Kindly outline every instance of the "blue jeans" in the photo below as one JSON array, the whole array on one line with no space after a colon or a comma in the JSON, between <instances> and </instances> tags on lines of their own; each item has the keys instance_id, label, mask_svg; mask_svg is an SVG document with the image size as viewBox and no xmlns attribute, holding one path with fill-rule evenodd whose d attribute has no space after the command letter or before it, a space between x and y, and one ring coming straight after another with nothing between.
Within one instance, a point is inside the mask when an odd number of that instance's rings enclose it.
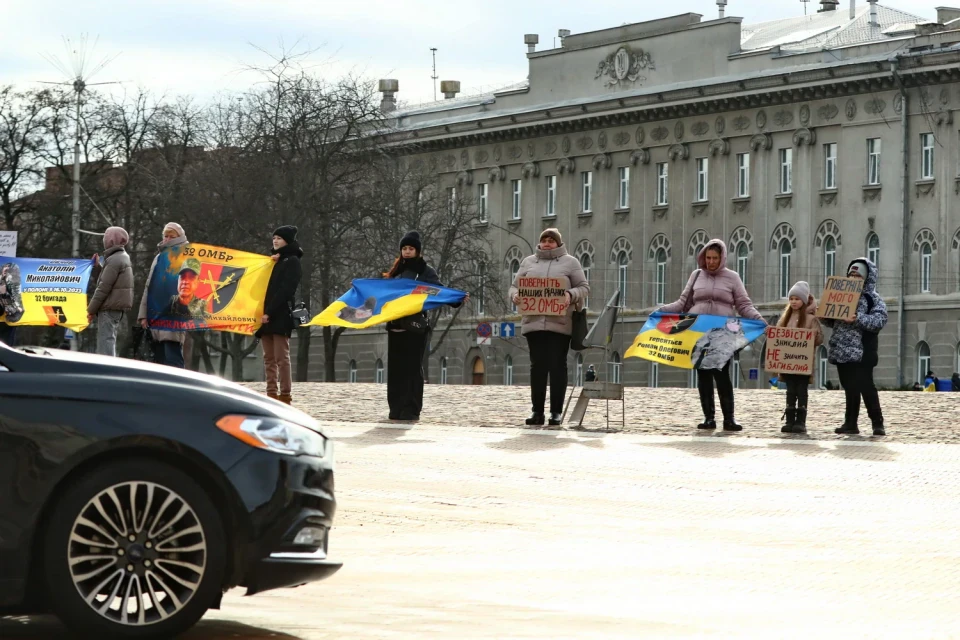
<instances>
[{"instance_id":1,"label":"blue jeans","mask_svg":"<svg viewBox=\"0 0 960 640\"><path fill-rule=\"evenodd\" d=\"M184 368L184 360L182 346L181 342L173 341L153 342L154 352L154 363L166 365L179 368Z\"/></svg>"}]
</instances>

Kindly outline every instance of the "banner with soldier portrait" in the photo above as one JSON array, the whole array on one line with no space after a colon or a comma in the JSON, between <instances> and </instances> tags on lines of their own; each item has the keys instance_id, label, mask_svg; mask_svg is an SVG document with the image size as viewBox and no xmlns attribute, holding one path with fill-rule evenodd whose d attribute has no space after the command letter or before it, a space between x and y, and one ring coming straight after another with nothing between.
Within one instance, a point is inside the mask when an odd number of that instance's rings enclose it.
<instances>
[{"instance_id":1,"label":"banner with soldier portrait","mask_svg":"<svg viewBox=\"0 0 960 640\"><path fill-rule=\"evenodd\" d=\"M0 257L0 320L14 326L61 326L80 332L88 326L87 313L87 290L93 266L92 259L51 259Z\"/></svg>"},{"instance_id":2,"label":"banner with soldier portrait","mask_svg":"<svg viewBox=\"0 0 960 640\"><path fill-rule=\"evenodd\" d=\"M270 257L211 245L189 243L166 249L160 253L148 287L148 320L151 328L166 331L216 330L251 335L259 328L263 314L263 305L267 287L274 264Z\"/></svg>"},{"instance_id":3,"label":"banner with soldier portrait","mask_svg":"<svg viewBox=\"0 0 960 640\"><path fill-rule=\"evenodd\" d=\"M635 357L674 367L688 369L720 369L733 358L734 354L764 334L766 324L762 321L742 318L692 314L672 314L654 311L641 329L630 348L625 352L624 357Z\"/></svg>"}]
</instances>

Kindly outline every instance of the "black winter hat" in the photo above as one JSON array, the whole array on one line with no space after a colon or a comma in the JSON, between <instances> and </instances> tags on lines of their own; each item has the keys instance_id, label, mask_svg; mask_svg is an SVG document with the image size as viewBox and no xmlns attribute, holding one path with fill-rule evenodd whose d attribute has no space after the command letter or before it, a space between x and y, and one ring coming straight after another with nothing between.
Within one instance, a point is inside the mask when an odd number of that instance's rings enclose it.
<instances>
[{"instance_id":1,"label":"black winter hat","mask_svg":"<svg viewBox=\"0 0 960 640\"><path fill-rule=\"evenodd\" d=\"M273 235L281 238L288 244L295 243L298 230L297 226L288 225L286 226L281 226L274 231Z\"/></svg>"},{"instance_id":2,"label":"black winter hat","mask_svg":"<svg viewBox=\"0 0 960 640\"><path fill-rule=\"evenodd\" d=\"M400 242L400 250L405 246L410 246L416 249L418 254L422 254L422 243L420 233L417 231L408 231L403 237Z\"/></svg>"}]
</instances>

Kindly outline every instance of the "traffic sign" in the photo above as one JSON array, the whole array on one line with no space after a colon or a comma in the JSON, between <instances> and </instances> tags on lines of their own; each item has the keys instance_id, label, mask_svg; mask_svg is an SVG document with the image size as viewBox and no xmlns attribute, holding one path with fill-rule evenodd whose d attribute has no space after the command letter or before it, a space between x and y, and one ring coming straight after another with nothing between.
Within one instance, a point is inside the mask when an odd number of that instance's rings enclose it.
<instances>
[{"instance_id":1,"label":"traffic sign","mask_svg":"<svg viewBox=\"0 0 960 640\"><path fill-rule=\"evenodd\" d=\"M502 338L507 339L516 337L515 323L511 322L503 322L499 324L499 336Z\"/></svg>"},{"instance_id":2,"label":"traffic sign","mask_svg":"<svg viewBox=\"0 0 960 640\"><path fill-rule=\"evenodd\" d=\"M477 334L479 337L488 338L493 335L493 330L491 324L488 322L484 322L477 325Z\"/></svg>"},{"instance_id":3,"label":"traffic sign","mask_svg":"<svg viewBox=\"0 0 960 640\"><path fill-rule=\"evenodd\" d=\"M758 374L759 370L756 368L751 368L749 371L749 380L757 380L758 378Z\"/></svg>"},{"instance_id":4,"label":"traffic sign","mask_svg":"<svg viewBox=\"0 0 960 640\"><path fill-rule=\"evenodd\" d=\"M477 338L477 342L478 346L490 345L491 343L492 338L489 336L484 337L482 336L478 336Z\"/></svg>"}]
</instances>

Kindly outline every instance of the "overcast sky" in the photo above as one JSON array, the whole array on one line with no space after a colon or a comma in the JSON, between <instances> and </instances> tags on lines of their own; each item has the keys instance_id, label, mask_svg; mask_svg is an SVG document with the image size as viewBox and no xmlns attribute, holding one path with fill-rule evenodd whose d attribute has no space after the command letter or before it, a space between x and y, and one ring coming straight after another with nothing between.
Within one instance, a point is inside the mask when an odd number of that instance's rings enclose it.
<instances>
[{"instance_id":1,"label":"overcast sky","mask_svg":"<svg viewBox=\"0 0 960 640\"><path fill-rule=\"evenodd\" d=\"M522 80L528 75L523 34L540 34L540 49L551 48L558 29L565 28L578 33L693 11L711 20L717 16L716 0L478 0L135 0L0 0L4 28L0 40L0 84L29 85L39 80L62 80L61 74L43 56L68 59L62 37L78 40L82 33L99 40L89 56L95 62L109 56L118 55L93 81L123 80L127 86L141 85L160 93L191 94L203 100L220 91L247 89L255 79L244 66L262 64L268 59L252 45L275 52L300 41L300 49L317 49L314 58L323 74L335 76L350 72L374 79L389 77L400 80L400 99L412 103L433 100L430 47L437 47L437 74L443 79L461 80L464 95ZM804 14L802 0L728 0L727 15L742 17L747 24ZM936 6L951 5L950 0L888 0L882 3L934 20ZM806 6L810 13L817 11L820 0L811 0ZM841 10L848 10L850 0L841 0Z\"/></svg>"}]
</instances>

